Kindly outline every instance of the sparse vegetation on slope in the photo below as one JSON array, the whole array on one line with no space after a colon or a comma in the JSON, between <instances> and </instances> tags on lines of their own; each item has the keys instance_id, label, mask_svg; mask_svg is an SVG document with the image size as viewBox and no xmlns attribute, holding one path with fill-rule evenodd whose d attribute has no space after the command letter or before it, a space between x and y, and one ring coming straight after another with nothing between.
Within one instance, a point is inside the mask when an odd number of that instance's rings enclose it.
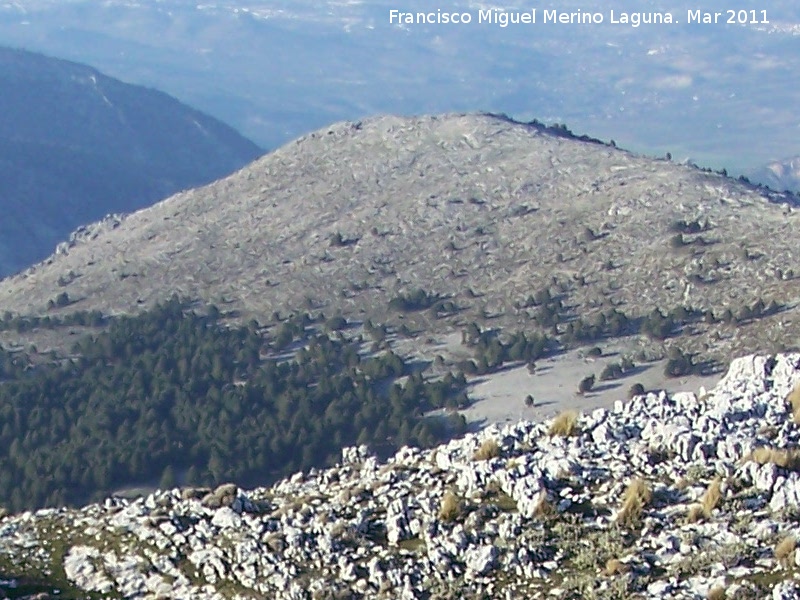
<instances>
[{"instance_id":1,"label":"sparse vegetation on slope","mask_svg":"<svg viewBox=\"0 0 800 600\"><path fill-rule=\"evenodd\" d=\"M800 319L795 319L794 248L780 241L792 238L795 199L686 166L635 156L610 146L583 142L557 128L545 128L487 115L448 115L407 119L384 117L334 125L270 154L231 178L178 196L120 221L87 229L35 273L0 282L0 309L27 315L59 315L76 311L134 312L165 298L175 289L264 322L272 312L311 308L355 322L369 319L418 336L464 331L465 327L498 333L479 340L474 371L487 373L516 358L498 346L524 333L533 349L544 339L543 353L624 337L631 348L662 357L676 344L694 363L672 365L671 373L719 369L732 355L788 349L800 338ZM680 236L680 248L670 248L670 238ZM58 297L69 298L69 305L58 307ZM361 165L356 174L343 165ZM24 342L38 343L29 331Z\"/></svg>"},{"instance_id":2,"label":"sparse vegetation on slope","mask_svg":"<svg viewBox=\"0 0 800 600\"><path fill-rule=\"evenodd\" d=\"M795 447L791 448L774 448L762 446L755 449L746 459L761 465L768 464L774 464L780 467L796 471L800 471L800 448Z\"/></svg>"},{"instance_id":3,"label":"sparse vegetation on slope","mask_svg":"<svg viewBox=\"0 0 800 600\"><path fill-rule=\"evenodd\" d=\"M474 460L487 460L498 457L500 453L499 445L495 439L486 439L481 445L474 455Z\"/></svg>"},{"instance_id":4,"label":"sparse vegetation on slope","mask_svg":"<svg viewBox=\"0 0 800 600\"><path fill-rule=\"evenodd\" d=\"M463 515L463 509L462 502L456 494L451 491L447 491L442 499L438 515L441 520L447 522L451 522L456 520Z\"/></svg>"},{"instance_id":5,"label":"sparse vegetation on slope","mask_svg":"<svg viewBox=\"0 0 800 600\"><path fill-rule=\"evenodd\" d=\"M792 417L795 423L800 424L800 383L798 383L793 389L790 393L787 398L787 402L789 403L792 413Z\"/></svg>"},{"instance_id":6,"label":"sparse vegetation on slope","mask_svg":"<svg viewBox=\"0 0 800 600\"><path fill-rule=\"evenodd\" d=\"M650 485L644 480L640 478L636 478L629 482L622 499L622 505L617 517L617 521L622 525L628 527L635 527L640 523L644 509L648 506L652 498L652 491Z\"/></svg>"},{"instance_id":7,"label":"sparse vegetation on slope","mask_svg":"<svg viewBox=\"0 0 800 600\"><path fill-rule=\"evenodd\" d=\"M721 485L721 478L717 477L712 480L712 481L701 499L701 504L704 516L710 518L713 510L718 506L722 498Z\"/></svg>"},{"instance_id":8,"label":"sparse vegetation on slope","mask_svg":"<svg viewBox=\"0 0 800 600\"><path fill-rule=\"evenodd\" d=\"M783 564L790 565L794 563L796 548L796 538L791 535L783 537L775 546L774 551L775 558Z\"/></svg>"}]
</instances>

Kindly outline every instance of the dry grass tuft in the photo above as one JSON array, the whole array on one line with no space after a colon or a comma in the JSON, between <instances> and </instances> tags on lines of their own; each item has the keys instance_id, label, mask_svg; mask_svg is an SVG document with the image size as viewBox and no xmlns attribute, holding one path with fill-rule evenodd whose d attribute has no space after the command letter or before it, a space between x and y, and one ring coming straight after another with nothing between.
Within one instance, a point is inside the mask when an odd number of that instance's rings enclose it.
<instances>
[{"instance_id":1,"label":"dry grass tuft","mask_svg":"<svg viewBox=\"0 0 800 600\"><path fill-rule=\"evenodd\" d=\"M726 593L725 589L721 586L715 586L709 590L707 596L707 600L726 600Z\"/></svg>"},{"instance_id":2,"label":"dry grass tuft","mask_svg":"<svg viewBox=\"0 0 800 600\"><path fill-rule=\"evenodd\" d=\"M283 551L286 546L285 541L283 537L280 533L273 532L266 537L265 544L271 551L275 553L279 553Z\"/></svg>"},{"instance_id":3,"label":"dry grass tuft","mask_svg":"<svg viewBox=\"0 0 800 600\"><path fill-rule=\"evenodd\" d=\"M645 507L649 504L652 499L652 491L648 483L642 479L638 478L632 480L629 484L623 496L622 506L617 518L620 523L627 526L633 526L638 523Z\"/></svg>"},{"instance_id":4,"label":"dry grass tuft","mask_svg":"<svg viewBox=\"0 0 800 600\"><path fill-rule=\"evenodd\" d=\"M550 427L549 432L549 436L562 436L564 437L577 435L578 431L578 427L577 423L579 415L576 411L565 411L555 417Z\"/></svg>"},{"instance_id":5,"label":"dry grass tuft","mask_svg":"<svg viewBox=\"0 0 800 600\"><path fill-rule=\"evenodd\" d=\"M790 535L785 537L775 545L774 552L775 556L778 561L784 564L790 564L794 563L796 546L796 538Z\"/></svg>"},{"instance_id":6,"label":"dry grass tuft","mask_svg":"<svg viewBox=\"0 0 800 600\"><path fill-rule=\"evenodd\" d=\"M758 447L745 459L755 462L762 465L772 463L780 467L796 471L800 471L800 448L780 448Z\"/></svg>"},{"instance_id":7,"label":"dry grass tuft","mask_svg":"<svg viewBox=\"0 0 800 600\"><path fill-rule=\"evenodd\" d=\"M458 519L463 514L463 507L459 498L452 492L448 490L443 497L439 513L439 519L446 522L452 522Z\"/></svg>"},{"instance_id":8,"label":"dry grass tuft","mask_svg":"<svg viewBox=\"0 0 800 600\"><path fill-rule=\"evenodd\" d=\"M792 412L793 421L796 423L800 423L800 384L799 382L789 394L785 400L790 404Z\"/></svg>"},{"instance_id":9,"label":"dry grass tuft","mask_svg":"<svg viewBox=\"0 0 800 600\"><path fill-rule=\"evenodd\" d=\"M695 505L691 505L687 514L686 519L688 523L695 523L700 521L706 518L706 514L702 505L698 504L693 504Z\"/></svg>"},{"instance_id":10,"label":"dry grass tuft","mask_svg":"<svg viewBox=\"0 0 800 600\"><path fill-rule=\"evenodd\" d=\"M500 454L500 448L497 442L493 439L487 439L482 443L480 447L475 453L473 457L474 460L487 460L498 457Z\"/></svg>"},{"instance_id":11,"label":"dry grass tuft","mask_svg":"<svg viewBox=\"0 0 800 600\"><path fill-rule=\"evenodd\" d=\"M702 511L705 518L710 518L712 512L718 506L722 496L721 491L721 481L720 477L716 477L709 485L704 494L701 500Z\"/></svg>"},{"instance_id":12,"label":"dry grass tuft","mask_svg":"<svg viewBox=\"0 0 800 600\"><path fill-rule=\"evenodd\" d=\"M534 511L534 518L546 519L555 515L557 511L555 507L548 499L547 494L542 494L540 499Z\"/></svg>"},{"instance_id":13,"label":"dry grass tuft","mask_svg":"<svg viewBox=\"0 0 800 600\"><path fill-rule=\"evenodd\" d=\"M607 560L604 571L605 575L608 576L622 575L628 573L630 570L630 566L616 558L611 558Z\"/></svg>"}]
</instances>

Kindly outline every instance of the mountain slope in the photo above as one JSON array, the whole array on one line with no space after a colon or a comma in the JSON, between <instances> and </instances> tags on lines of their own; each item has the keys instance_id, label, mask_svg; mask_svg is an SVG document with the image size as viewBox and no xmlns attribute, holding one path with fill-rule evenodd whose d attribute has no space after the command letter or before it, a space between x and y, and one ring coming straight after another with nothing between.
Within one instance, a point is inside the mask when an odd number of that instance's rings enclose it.
<instances>
[{"instance_id":1,"label":"mountain slope","mask_svg":"<svg viewBox=\"0 0 800 600\"><path fill-rule=\"evenodd\" d=\"M7 517L0 522L0 573L32 591L61 589L59 597L80 598L91 590L106 597L235 598L262 597L289 599L336 598L664 598L693 600L703 598L796 598L800 592L796 577L800 477L797 472L798 430L785 399L800 382L800 354L763 357L751 356L736 360L725 378L706 394L648 394L578 417L570 436L550 423L521 422L494 427L427 451L404 447L386 462L379 461L364 448L346 448L339 466L298 474L271 487L244 491L231 484L212 489L171 489L130 501L116 497L78 510L46 510Z\"/></svg>"},{"instance_id":2,"label":"mountain slope","mask_svg":"<svg viewBox=\"0 0 800 600\"><path fill-rule=\"evenodd\" d=\"M293 142L217 183L177 195L121 220L83 228L48 261L20 275L0 282L0 310L43 314L56 296L66 293L71 303L61 311L98 309L107 313L130 312L176 293L240 311L243 317L261 318L276 311L315 310L357 318L399 319L422 330L458 331L471 321L518 331L532 326L539 308L528 297L543 290L560 299L561 333L575 317L591 319L615 309L634 319L645 317L656 307L665 314L683 307L704 311L705 319L683 319L670 334L682 333L688 348L726 360L737 353L794 346L800 323L793 318L798 293L793 270L796 261L794 197L769 192L694 168L638 156L613 147L571 137L563 129L521 124L489 115L452 115L408 119L388 117L334 125ZM425 312L398 313L389 303L416 289L453 301L449 317ZM771 311L751 310L775 301Z\"/></svg>"},{"instance_id":3,"label":"mountain slope","mask_svg":"<svg viewBox=\"0 0 800 600\"><path fill-rule=\"evenodd\" d=\"M243 166L260 154L259 148L227 126L159 92L117 81L85 66L18 50L0 48L0 196L5 215L0 226L0 276L9 274L44 258L75 228L110 213L134 211L179 190L207 183Z\"/></svg>"}]
</instances>

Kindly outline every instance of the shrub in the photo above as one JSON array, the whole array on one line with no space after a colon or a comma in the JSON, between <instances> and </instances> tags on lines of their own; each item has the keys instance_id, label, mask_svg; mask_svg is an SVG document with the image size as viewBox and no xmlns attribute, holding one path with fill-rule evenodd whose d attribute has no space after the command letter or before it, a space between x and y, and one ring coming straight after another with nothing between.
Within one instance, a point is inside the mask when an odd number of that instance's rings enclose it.
<instances>
[{"instance_id":1,"label":"shrub","mask_svg":"<svg viewBox=\"0 0 800 600\"><path fill-rule=\"evenodd\" d=\"M644 479L637 478L632 480L627 487L623 497L622 506L617 518L618 522L626 526L635 526L640 520L644 509L650 502L652 498L652 492L648 483Z\"/></svg>"},{"instance_id":2,"label":"shrub","mask_svg":"<svg viewBox=\"0 0 800 600\"><path fill-rule=\"evenodd\" d=\"M690 506L686 519L688 523L695 523L704 519L706 515L702 505L698 504L693 504L695 505Z\"/></svg>"},{"instance_id":3,"label":"shrub","mask_svg":"<svg viewBox=\"0 0 800 600\"><path fill-rule=\"evenodd\" d=\"M348 324L346 319L340 315L332 317L326 321L325 326L326 330L331 331L337 331L342 330L346 328Z\"/></svg>"},{"instance_id":4,"label":"shrub","mask_svg":"<svg viewBox=\"0 0 800 600\"><path fill-rule=\"evenodd\" d=\"M672 248L679 248L683 247L686 243L682 234L679 233L670 238L670 244Z\"/></svg>"},{"instance_id":5,"label":"shrub","mask_svg":"<svg viewBox=\"0 0 800 600\"><path fill-rule=\"evenodd\" d=\"M278 553L283 552L286 546L285 540L281 534L277 532L273 532L268 535L265 540L265 545L274 553Z\"/></svg>"},{"instance_id":6,"label":"shrub","mask_svg":"<svg viewBox=\"0 0 800 600\"><path fill-rule=\"evenodd\" d=\"M67 292L62 292L58 294L54 300L52 299L48 301L48 309L61 308L69 305L72 303L70 298Z\"/></svg>"},{"instance_id":7,"label":"shrub","mask_svg":"<svg viewBox=\"0 0 800 600\"><path fill-rule=\"evenodd\" d=\"M578 387L578 392L581 394L588 392L593 388L595 381L595 377L592 373L592 375L586 377L581 380Z\"/></svg>"},{"instance_id":8,"label":"shrub","mask_svg":"<svg viewBox=\"0 0 800 600\"><path fill-rule=\"evenodd\" d=\"M790 535L785 537L776 544L774 551L775 558L780 562L787 565L792 564L795 558L796 542L795 537Z\"/></svg>"},{"instance_id":9,"label":"shrub","mask_svg":"<svg viewBox=\"0 0 800 600\"><path fill-rule=\"evenodd\" d=\"M493 439L486 439L473 456L474 460L487 460L498 457L500 454L500 449L498 443Z\"/></svg>"},{"instance_id":10,"label":"shrub","mask_svg":"<svg viewBox=\"0 0 800 600\"><path fill-rule=\"evenodd\" d=\"M635 383L629 388L628 393L628 398L631 399L636 396L645 395L646 391L642 383Z\"/></svg>"},{"instance_id":11,"label":"shrub","mask_svg":"<svg viewBox=\"0 0 800 600\"><path fill-rule=\"evenodd\" d=\"M709 228L708 223L702 223L696 219L691 221L687 221L682 219L674 221L670 227L671 231L688 234L696 234L705 231Z\"/></svg>"},{"instance_id":12,"label":"shrub","mask_svg":"<svg viewBox=\"0 0 800 600\"><path fill-rule=\"evenodd\" d=\"M555 417L551 424L549 431L549 436L560 436L565 437L577 435L578 431L578 427L577 423L579 415L576 411L565 411Z\"/></svg>"},{"instance_id":13,"label":"shrub","mask_svg":"<svg viewBox=\"0 0 800 600\"><path fill-rule=\"evenodd\" d=\"M434 304L431 310L437 318L440 318L453 315L459 311L459 307L453 302L448 300L442 300L444 301L439 301Z\"/></svg>"},{"instance_id":14,"label":"shrub","mask_svg":"<svg viewBox=\"0 0 800 600\"><path fill-rule=\"evenodd\" d=\"M652 339L663 340L670 336L675 328L675 323L671 315L665 315L656 307L644 321L641 326L641 332Z\"/></svg>"},{"instance_id":15,"label":"shrub","mask_svg":"<svg viewBox=\"0 0 800 600\"><path fill-rule=\"evenodd\" d=\"M606 576L611 576L624 574L630 572L630 566L616 558L611 558L607 560L604 571Z\"/></svg>"},{"instance_id":16,"label":"shrub","mask_svg":"<svg viewBox=\"0 0 800 600\"><path fill-rule=\"evenodd\" d=\"M623 370L620 364L616 363L610 363L605 366L600 375L600 379L604 381L618 379L623 376Z\"/></svg>"},{"instance_id":17,"label":"shrub","mask_svg":"<svg viewBox=\"0 0 800 600\"><path fill-rule=\"evenodd\" d=\"M458 519L462 515L463 509L461 502L457 496L452 492L448 490L443 497L439 513L439 519L446 522L452 522Z\"/></svg>"},{"instance_id":18,"label":"shrub","mask_svg":"<svg viewBox=\"0 0 800 600\"><path fill-rule=\"evenodd\" d=\"M556 514L556 509L553 505L549 500L546 494L542 493L541 497L534 510L534 517L541 519L546 519Z\"/></svg>"},{"instance_id":19,"label":"shrub","mask_svg":"<svg viewBox=\"0 0 800 600\"><path fill-rule=\"evenodd\" d=\"M419 288L406 293L400 293L389 301L389 308L402 312L410 312L428 309L441 299L437 294L433 294Z\"/></svg>"},{"instance_id":20,"label":"shrub","mask_svg":"<svg viewBox=\"0 0 800 600\"><path fill-rule=\"evenodd\" d=\"M720 586L716 586L709 589L707 596L707 600L726 600L726 595L725 588Z\"/></svg>"},{"instance_id":21,"label":"shrub","mask_svg":"<svg viewBox=\"0 0 800 600\"><path fill-rule=\"evenodd\" d=\"M666 377L679 377L689 375L693 373L696 366L691 355L686 354L680 348L672 348L670 351L670 356L665 366L664 373Z\"/></svg>"},{"instance_id":22,"label":"shrub","mask_svg":"<svg viewBox=\"0 0 800 600\"><path fill-rule=\"evenodd\" d=\"M795 423L800 423L800 381L789 394L785 400L790 404L792 412L793 419Z\"/></svg>"}]
</instances>

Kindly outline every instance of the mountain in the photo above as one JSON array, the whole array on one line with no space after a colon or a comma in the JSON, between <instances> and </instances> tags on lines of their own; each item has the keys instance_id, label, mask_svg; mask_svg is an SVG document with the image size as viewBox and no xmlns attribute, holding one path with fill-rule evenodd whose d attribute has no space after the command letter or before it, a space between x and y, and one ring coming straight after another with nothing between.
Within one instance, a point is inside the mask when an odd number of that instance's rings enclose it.
<instances>
[{"instance_id":1,"label":"mountain","mask_svg":"<svg viewBox=\"0 0 800 600\"><path fill-rule=\"evenodd\" d=\"M23 315L98 310L107 315L135 312L176 294L210 303L247 319L309 310L359 321L369 319L434 333L461 331L471 323L511 332L535 329L569 344L639 333L628 340L637 348L674 346L723 363L742 353L795 347L799 335L795 263L796 198L685 165L639 156L597 141L575 137L563 128L519 123L493 115L448 115L416 118L384 117L332 125L288 144L214 184L181 193L128 216L84 227L42 264L0 282L0 309Z\"/></svg>"},{"instance_id":2,"label":"mountain","mask_svg":"<svg viewBox=\"0 0 800 600\"><path fill-rule=\"evenodd\" d=\"M720 383L706 393L649 394L618 402L613 408L541 422L526 421L494 427L429 450L403 448L387 460L378 460L363 447L346 448L336 467L297 474L268 487L245 490L232 483L212 489L166 489L132 500L116 497L78 509L50 509L0 519L0 588L15 597L44 591L44 597L204 598L548 598L769 598L785 600L798 597L796 513L800 507L797 412L800 401L800 354L738 358Z\"/></svg>"},{"instance_id":3,"label":"mountain","mask_svg":"<svg viewBox=\"0 0 800 600\"><path fill-rule=\"evenodd\" d=\"M127 212L141 208L180 190L205 184L242 167L261 153L258 147L222 123L184 105L161 92L123 83L86 66L15 49L0 48L0 196L5 215L0 226L0 275L8 275L43 259L75 228L110 213Z\"/></svg>"},{"instance_id":4,"label":"mountain","mask_svg":"<svg viewBox=\"0 0 800 600\"><path fill-rule=\"evenodd\" d=\"M767 186L773 189L784 190L800 191L800 156L794 157L772 162L761 169L754 172L750 178Z\"/></svg>"}]
</instances>

